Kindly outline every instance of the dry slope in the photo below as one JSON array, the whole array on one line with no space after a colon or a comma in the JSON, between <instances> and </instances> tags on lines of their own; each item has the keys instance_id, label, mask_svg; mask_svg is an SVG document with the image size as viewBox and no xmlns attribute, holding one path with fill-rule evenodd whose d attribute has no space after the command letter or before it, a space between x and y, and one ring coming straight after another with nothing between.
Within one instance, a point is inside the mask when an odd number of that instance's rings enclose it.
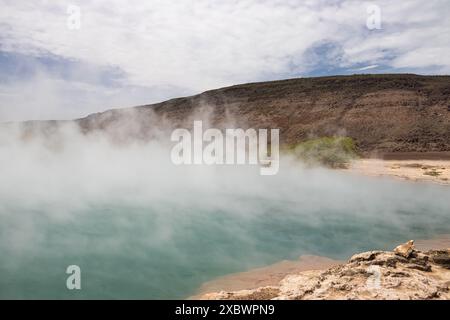
<instances>
[{"instance_id":1,"label":"dry slope","mask_svg":"<svg viewBox=\"0 0 450 320\"><path fill-rule=\"evenodd\" d=\"M409 74L388 74L386 75L360 75L294 79L279 81L244 84L205 92L195 96L173 99L165 102L125 109L118 109L92 115L75 121L84 131L107 130L112 134L130 137L148 138L153 129L162 127L169 129L180 126L191 128L193 119L208 119L211 126L226 127L280 128L282 143L296 143L314 136L335 135L346 135L353 138L362 152L368 154L375 152L450 151L450 76L421 76ZM39 129L58 126L60 122L27 122L27 130Z\"/></svg>"}]
</instances>

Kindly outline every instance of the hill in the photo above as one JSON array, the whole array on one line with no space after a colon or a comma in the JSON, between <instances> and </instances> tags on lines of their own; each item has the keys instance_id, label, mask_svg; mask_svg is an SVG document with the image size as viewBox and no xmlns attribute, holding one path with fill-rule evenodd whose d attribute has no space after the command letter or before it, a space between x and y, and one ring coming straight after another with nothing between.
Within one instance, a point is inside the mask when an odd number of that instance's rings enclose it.
<instances>
[{"instance_id":1,"label":"hill","mask_svg":"<svg viewBox=\"0 0 450 320\"><path fill-rule=\"evenodd\" d=\"M91 115L75 121L85 133L103 129L114 135L141 138L149 138L158 129L167 129L179 127L191 128L193 119L209 120L209 125L220 128L230 127L255 128L280 128L281 143L292 144L314 137L340 135L352 137L363 154L370 154L376 152L411 152L450 151L450 76L423 76L408 74L388 74L384 75L363 75L304 78L245 84L208 91L194 96L179 98L155 104L123 109L117 109ZM30 130L55 127L62 122L27 122L26 127Z\"/></svg>"}]
</instances>

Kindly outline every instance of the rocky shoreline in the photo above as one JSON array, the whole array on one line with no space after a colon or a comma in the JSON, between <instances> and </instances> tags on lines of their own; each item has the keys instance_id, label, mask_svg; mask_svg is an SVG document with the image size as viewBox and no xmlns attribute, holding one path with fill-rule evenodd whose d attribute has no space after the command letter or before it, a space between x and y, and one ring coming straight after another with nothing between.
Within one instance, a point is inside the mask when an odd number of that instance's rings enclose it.
<instances>
[{"instance_id":1,"label":"rocky shoreline","mask_svg":"<svg viewBox=\"0 0 450 320\"><path fill-rule=\"evenodd\" d=\"M322 270L310 270L288 275L275 285L265 286L250 290L228 291L223 291L204 294L196 298L207 300L267 300L271 299L282 300L351 299L450 299L450 249L438 249L423 251L416 249L412 241L396 247L393 251L371 251L357 254L351 257L348 262Z\"/></svg>"}]
</instances>

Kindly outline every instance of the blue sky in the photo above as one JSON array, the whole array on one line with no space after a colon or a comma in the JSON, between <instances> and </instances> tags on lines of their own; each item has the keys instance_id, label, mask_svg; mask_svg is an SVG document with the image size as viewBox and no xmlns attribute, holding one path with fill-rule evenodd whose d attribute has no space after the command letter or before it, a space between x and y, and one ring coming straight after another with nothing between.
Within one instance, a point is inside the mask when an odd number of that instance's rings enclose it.
<instances>
[{"instance_id":1,"label":"blue sky","mask_svg":"<svg viewBox=\"0 0 450 320\"><path fill-rule=\"evenodd\" d=\"M362 73L386 73L409 72L423 74L450 74L450 3L446 0L365 1L347 0L238 0L222 1L212 0L148 1L100 0L56 1L48 0L24 1L0 0L0 121L9 121L35 119L69 119L112 108L145 104L234 84L296 77Z\"/></svg>"}]
</instances>

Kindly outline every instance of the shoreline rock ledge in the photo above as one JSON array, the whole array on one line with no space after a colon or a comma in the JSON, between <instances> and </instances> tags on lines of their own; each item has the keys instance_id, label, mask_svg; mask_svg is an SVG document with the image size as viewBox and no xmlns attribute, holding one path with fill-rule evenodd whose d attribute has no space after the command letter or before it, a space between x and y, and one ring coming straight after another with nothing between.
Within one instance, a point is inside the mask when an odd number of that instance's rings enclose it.
<instances>
[{"instance_id":1,"label":"shoreline rock ledge","mask_svg":"<svg viewBox=\"0 0 450 320\"><path fill-rule=\"evenodd\" d=\"M379 300L416 299L420 300L437 299L450 299L450 249L440 250L419 251L414 248L414 241L410 240L406 243L397 247L392 251L369 251L352 256L347 263L332 267L326 270L312 270L286 276L278 285L263 287L255 289L230 292L221 291L202 295L199 299L210 300L299 300L336 299L341 300L360 299Z\"/></svg>"}]
</instances>

